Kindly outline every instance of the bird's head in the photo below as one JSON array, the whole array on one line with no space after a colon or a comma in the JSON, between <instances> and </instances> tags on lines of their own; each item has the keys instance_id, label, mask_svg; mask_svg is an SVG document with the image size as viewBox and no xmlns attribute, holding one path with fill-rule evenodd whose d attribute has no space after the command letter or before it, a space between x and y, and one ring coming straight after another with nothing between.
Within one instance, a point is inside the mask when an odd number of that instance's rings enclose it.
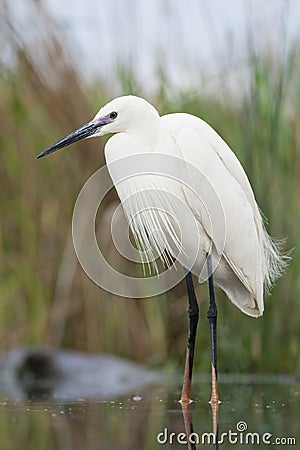
<instances>
[{"instance_id":1,"label":"bird's head","mask_svg":"<svg viewBox=\"0 0 300 450\"><path fill-rule=\"evenodd\" d=\"M159 116L155 108L145 100L139 97L133 96L123 96L113 100L102 107L92 120L78 129L51 145L36 157L39 158L48 155L73 143L86 138L101 136L112 133L127 132L138 129L141 125L145 126L152 119L156 120Z\"/></svg>"}]
</instances>

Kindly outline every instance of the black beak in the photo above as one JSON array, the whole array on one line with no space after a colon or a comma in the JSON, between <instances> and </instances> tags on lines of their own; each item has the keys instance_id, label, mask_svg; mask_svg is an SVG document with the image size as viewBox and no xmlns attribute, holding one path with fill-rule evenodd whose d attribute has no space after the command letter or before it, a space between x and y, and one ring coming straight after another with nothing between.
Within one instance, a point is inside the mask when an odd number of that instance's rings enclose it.
<instances>
[{"instance_id":1,"label":"black beak","mask_svg":"<svg viewBox=\"0 0 300 450\"><path fill-rule=\"evenodd\" d=\"M52 153L69 145L73 143L91 136L97 132L101 128L106 124L110 123L107 117L103 117L103 119L94 120L84 125L78 129L53 144L47 148L41 153L37 156L37 160L38 159Z\"/></svg>"}]
</instances>

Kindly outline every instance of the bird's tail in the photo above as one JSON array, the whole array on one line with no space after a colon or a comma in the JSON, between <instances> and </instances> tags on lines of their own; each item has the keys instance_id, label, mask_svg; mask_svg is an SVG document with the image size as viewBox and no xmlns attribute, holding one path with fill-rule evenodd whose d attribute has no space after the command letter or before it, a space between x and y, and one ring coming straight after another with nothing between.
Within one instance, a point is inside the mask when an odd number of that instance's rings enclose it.
<instances>
[{"instance_id":1,"label":"bird's tail","mask_svg":"<svg viewBox=\"0 0 300 450\"><path fill-rule=\"evenodd\" d=\"M264 265L264 290L268 293L273 286L276 280L281 276L288 264L291 258L291 251L283 253L281 249L285 241L284 239L280 241L275 239L270 236L264 228L263 229Z\"/></svg>"}]
</instances>

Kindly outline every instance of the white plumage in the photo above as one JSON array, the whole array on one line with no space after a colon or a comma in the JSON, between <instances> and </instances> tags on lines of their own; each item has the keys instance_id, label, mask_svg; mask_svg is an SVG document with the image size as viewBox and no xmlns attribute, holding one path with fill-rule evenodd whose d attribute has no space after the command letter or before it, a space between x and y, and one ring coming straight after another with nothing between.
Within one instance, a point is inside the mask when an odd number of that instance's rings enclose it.
<instances>
[{"instance_id":1,"label":"white plumage","mask_svg":"<svg viewBox=\"0 0 300 450\"><path fill-rule=\"evenodd\" d=\"M170 114L160 117L156 109L144 99L133 96L124 96L113 100L101 108L93 120L46 149L39 157L44 156L81 139L113 133L104 148L107 165L123 206L125 214L141 253L141 260L158 271L156 261L158 256L166 266L170 265L170 257L175 258L183 266L198 276L200 282L207 279L206 254L211 254L215 283L222 288L233 303L246 314L256 317L262 315L264 309L263 294L280 274L285 263L285 258L281 256L277 246L268 235L264 228L263 221L247 176L236 156L220 136L204 121L192 115L180 113Z\"/></svg>"},{"instance_id":2,"label":"white plumage","mask_svg":"<svg viewBox=\"0 0 300 450\"><path fill-rule=\"evenodd\" d=\"M263 298L264 286L268 288L281 272L284 261L277 248L264 229L263 221L248 179L238 159L221 137L204 121L192 115L180 113L171 114L160 117L152 105L139 97L125 96L116 99L104 106L95 117L96 121L115 110L119 115L114 122L103 127L97 134L116 133L107 143L105 149L106 160L109 168L114 160L132 155L168 155L176 157L194 167L207 178L219 197L224 212L226 232L224 246L218 246L218 236L212 236L202 211L205 207L195 195L191 195L188 188L180 183L180 168L177 181L151 175L132 177L125 182L118 184L117 180L125 176L126 167L124 163L124 174L117 174L110 172L114 181L126 215L136 240L145 251L143 257L145 262L152 262L158 252L166 264L169 260L165 252L175 255L177 250L177 258L184 265L190 245L199 245L197 259L192 268L193 273L199 276L205 264L205 256L211 247L212 261L219 261L218 266L214 268L214 282L223 289L232 302L246 314L256 317L262 314L264 309ZM167 207L168 214L163 214L166 207L163 195L158 194L165 190L185 203L197 221L198 227L198 236L191 238L191 242L181 243L171 214L175 216L181 229L185 228L186 217L176 217L176 201ZM153 230L158 230L157 238L150 235ZM204 274L199 281L207 279Z\"/></svg>"}]
</instances>

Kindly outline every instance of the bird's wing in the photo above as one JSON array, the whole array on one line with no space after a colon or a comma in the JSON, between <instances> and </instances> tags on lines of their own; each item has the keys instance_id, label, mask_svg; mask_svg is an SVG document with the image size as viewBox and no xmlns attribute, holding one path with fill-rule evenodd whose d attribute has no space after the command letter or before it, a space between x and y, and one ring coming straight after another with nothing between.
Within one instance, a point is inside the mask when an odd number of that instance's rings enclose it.
<instances>
[{"instance_id":1,"label":"bird's wing","mask_svg":"<svg viewBox=\"0 0 300 450\"><path fill-rule=\"evenodd\" d=\"M204 177L217 195L224 214L222 218L215 215L214 210L208 212L208 218L200 218L203 227L212 240L218 252L222 254L236 275L247 289L257 298L258 303L262 303L263 267L263 234L262 221L249 180L236 156L222 139L207 123L196 117L188 114L177 113L161 117L166 126L174 136L184 161L188 163L199 171L199 179ZM190 206L196 216L201 209L199 199L187 192L186 196ZM218 242L220 234L218 231L214 236L211 229L221 223L225 223L225 242Z\"/></svg>"}]
</instances>

